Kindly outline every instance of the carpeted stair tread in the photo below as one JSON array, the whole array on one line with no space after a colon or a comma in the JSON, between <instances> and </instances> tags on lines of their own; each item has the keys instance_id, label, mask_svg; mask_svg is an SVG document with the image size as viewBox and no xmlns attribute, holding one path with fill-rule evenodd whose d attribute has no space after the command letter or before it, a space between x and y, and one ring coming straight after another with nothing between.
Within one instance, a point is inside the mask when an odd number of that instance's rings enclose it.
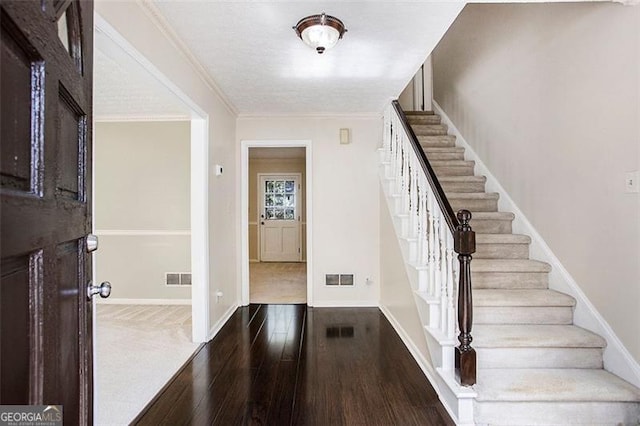
<instances>
[{"instance_id":1,"label":"carpeted stair tread","mask_svg":"<svg viewBox=\"0 0 640 426\"><path fill-rule=\"evenodd\" d=\"M531 239L529 236L520 234L476 234L476 244L531 244Z\"/></svg>"},{"instance_id":2,"label":"carpeted stair tread","mask_svg":"<svg viewBox=\"0 0 640 426\"><path fill-rule=\"evenodd\" d=\"M431 115L435 115L433 111L404 111L405 115L410 116Z\"/></svg>"},{"instance_id":3,"label":"carpeted stair tread","mask_svg":"<svg viewBox=\"0 0 640 426\"><path fill-rule=\"evenodd\" d=\"M499 200L499 193L489 193L485 192L477 193L460 193L450 192L446 194L448 199L453 200L453 199L474 200Z\"/></svg>"},{"instance_id":4,"label":"carpeted stair tread","mask_svg":"<svg viewBox=\"0 0 640 426\"><path fill-rule=\"evenodd\" d=\"M475 307L561 307L568 306L573 307L576 303L575 299L563 293L547 289L473 289L473 301Z\"/></svg>"},{"instance_id":5,"label":"carpeted stair tread","mask_svg":"<svg viewBox=\"0 0 640 426\"><path fill-rule=\"evenodd\" d=\"M415 134L418 135L430 136L437 135L448 135L448 129L446 125L440 124L415 124L411 126Z\"/></svg>"},{"instance_id":6,"label":"carpeted stair tread","mask_svg":"<svg viewBox=\"0 0 640 426\"><path fill-rule=\"evenodd\" d=\"M473 167L476 163L473 161L459 160L439 160L430 162L433 168L452 167Z\"/></svg>"},{"instance_id":7,"label":"carpeted stair tread","mask_svg":"<svg viewBox=\"0 0 640 426\"><path fill-rule=\"evenodd\" d=\"M541 401L558 402L640 402L640 390L627 382L602 369L570 369L478 369L477 382L475 388L478 394L477 400L481 402L498 401L531 402Z\"/></svg>"},{"instance_id":8,"label":"carpeted stair tread","mask_svg":"<svg viewBox=\"0 0 640 426\"><path fill-rule=\"evenodd\" d=\"M456 183L471 182L486 183L486 176L473 175L471 176L448 176L438 177L439 183Z\"/></svg>"},{"instance_id":9,"label":"carpeted stair tread","mask_svg":"<svg viewBox=\"0 0 640 426\"><path fill-rule=\"evenodd\" d=\"M466 149L459 147L428 147L424 148L424 150L427 154L430 153L464 153Z\"/></svg>"},{"instance_id":10,"label":"carpeted stair tread","mask_svg":"<svg viewBox=\"0 0 640 426\"><path fill-rule=\"evenodd\" d=\"M473 329L474 347L479 348L602 348L606 347L606 341L598 335L582 328L572 325L521 324L476 324Z\"/></svg>"},{"instance_id":11,"label":"carpeted stair tread","mask_svg":"<svg viewBox=\"0 0 640 426\"><path fill-rule=\"evenodd\" d=\"M551 267L548 263L527 259L474 259L471 264L472 272L524 272L543 273L551 271Z\"/></svg>"},{"instance_id":12,"label":"carpeted stair tread","mask_svg":"<svg viewBox=\"0 0 640 426\"><path fill-rule=\"evenodd\" d=\"M417 137L420 144L423 148L428 147L455 147L456 136L446 134L432 135L424 135L416 134Z\"/></svg>"},{"instance_id":13,"label":"carpeted stair tread","mask_svg":"<svg viewBox=\"0 0 640 426\"><path fill-rule=\"evenodd\" d=\"M422 124L441 124L441 117L438 115L412 115L407 117L408 120L411 125Z\"/></svg>"},{"instance_id":14,"label":"carpeted stair tread","mask_svg":"<svg viewBox=\"0 0 640 426\"><path fill-rule=\"evenodd\" d=\"M502 212L472 212L472 219L485 220L511 220L515 219L515 215L511 212Z\"/></svg>"}]
</instances>

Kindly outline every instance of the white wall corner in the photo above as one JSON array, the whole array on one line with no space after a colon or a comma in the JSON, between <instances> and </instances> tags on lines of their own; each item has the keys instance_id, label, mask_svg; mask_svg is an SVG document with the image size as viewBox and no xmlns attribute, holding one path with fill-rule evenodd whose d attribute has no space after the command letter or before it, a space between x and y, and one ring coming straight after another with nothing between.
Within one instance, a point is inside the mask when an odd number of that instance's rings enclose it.
<instances>
[{"instance_id":1,"label":"white wall corner","mask_svg":"<svg viewBox=\"0 0 640 426\"><path fill-rule=\"evenodd\" d=\"M574 324L598 334L606 340L607 345L604 351L604 368L640 388L640 366L623 344L610 326L583 292L578 284L527 218L495 177L491 173L435 99L432 103L435 112L441 116L443 123L448 125L449 133L456 136L457 143L465 149L465 160L474 160L476 167L476 173L487 177L486 188L487 192L497 192L500 196L498 203L499 211L512 211L515 215L512 232L531 236L530 258L547 262L553 267L549 275L549 288L570 295L577 301L574 313Z\"/></svg>"}]
</instances>

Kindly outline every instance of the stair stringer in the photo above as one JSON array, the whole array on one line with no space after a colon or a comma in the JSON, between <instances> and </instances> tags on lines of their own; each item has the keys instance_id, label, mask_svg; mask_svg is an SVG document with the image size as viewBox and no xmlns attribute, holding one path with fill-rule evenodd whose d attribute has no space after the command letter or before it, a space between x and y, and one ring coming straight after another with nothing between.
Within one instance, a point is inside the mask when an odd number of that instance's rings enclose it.
<instances>
[{"instance_id":1,"label":"stair stringer","mask_svg":"<svg viewBox=\"0 0 640 426\"><path fill-rule=\"evenodd\" d=\"M407 276L414 298L419 318L423 328L428 350L432 361L432 365L423 357L402 327L389 310L381 306L382 311L396 330L436 391L445 408L458 425L474 425L474 402L477 394L473 388L460 386L455 376L454 362L454 349L458 342L438 334L430 325L440 317L440 306L439 301L435 299L431 300L420 290L424 288L422 282L426 281L425 267L415 263L415 238L409 234L408 216L402 212L401 205L394 190L395 179L391 177L390 163L386 160L384 150L380 149L380 181L402 255Z\"/></svg>"},{"instance_id":2,"label":"stair stringer","mask_svg":"<svg viewBox=\"0 0 640 426\"><path fill-rule=\"evenodd\" d=\"M552 266L549 276L549 288L572 296L576 301L573 319L574 324L591 331L603 337L607 343L603 356L604 368L634 385L640 388L640 364L636 362L607 322L592 304L576 282L531 223L469 144L439 104L433 99L433 111L440 116L443 123L447 125L449 134L456 136L456 145L465 148L465 160L475 161L476 174L486 176L486 191L499 193L498 211L507 211L515 213L515 218L512 224L514 234L523 234L531 237L530 252L530 258L548 263Z\"/></svg>"}]
</instances>

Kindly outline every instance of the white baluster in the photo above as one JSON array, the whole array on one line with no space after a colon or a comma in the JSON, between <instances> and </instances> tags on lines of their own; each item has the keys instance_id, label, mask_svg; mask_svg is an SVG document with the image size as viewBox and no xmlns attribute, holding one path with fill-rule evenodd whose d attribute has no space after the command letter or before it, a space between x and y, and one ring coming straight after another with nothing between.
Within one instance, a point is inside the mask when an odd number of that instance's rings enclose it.
<instances>
[{"instance_id":1,"label":"white baluster","mask_svg":"<svg viewBox=\"0 0 640 426\"><path fill-rule=\"evenodd\" d=\"M435 285L435 259L434 255L435 251L434 249L435 245L434 216L434 197L432 191L429 190L428 195L428 248L428 260L429 292L429 296L434 297L436 296Z\"/></svg>"},{"instance_id":2,"label":"white baluster","mask_svg":"<svg viewBox=\"0 0 640 426\"><path fill-rule=\"evenodd\" d=\"M447 278L448 298L447 302L448 308L447 310L448 314L447 322L448 326L447 336L455 341L456 335L456 321L457 317L456 313L455 296L457 294L456 289L457 275L455 266L458 264L454 249L454 242L452 234L448 231L447 236L447 264L448 268Z\"/></svg>"},{"instance_id":3,"label":"white baluster","mask_svg":"<svg viewBox=\"0 0 640 426\"><path fill-rule=\"evenodd\" d=\"M448 232L448 226L443 216L440 222L440 231L439 235L440 239L440 243L439 247L440 251L440 258L441 290L441 297L440 302L442 307L441 316L441 328L444 334L447 335L448 319L448 310L449 306L448 303L449 296L448 279L447 256L446 247Z\"/></svg>"}]
</instances>

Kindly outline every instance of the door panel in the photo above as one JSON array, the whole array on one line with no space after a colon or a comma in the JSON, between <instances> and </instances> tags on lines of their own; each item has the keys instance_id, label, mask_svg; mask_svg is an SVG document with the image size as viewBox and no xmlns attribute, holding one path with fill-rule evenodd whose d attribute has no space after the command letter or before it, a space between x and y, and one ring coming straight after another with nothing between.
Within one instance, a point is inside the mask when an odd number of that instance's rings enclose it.
<instances>
[{"instance_id":1,"label":"door panel","mask_svg":"<svg viewBox=\"0 0 640 426\"><path fill-rule=\"evenodd\" d=\"M0 6L2 32L1 49L0 86L2 90L0 169L0 254L1 258L0 291L0 404L63 404L64 424L92 424L91 301L86 297L91 271L91 260L85 249L85 237L91 230L90 155L91 139L93 3L89 1L3 1ZM58 19L64 15L66 46L60 38Z\"/></svg>"},{"instance_id":2,"label":"door panel","mask_svg":"<svg viewBox=\"0 0 640 426\"><path fill-rule=\"evenodd\" d=\"M260 204L260 236L261 246L260 260L266 262L272 261L289 262L301 261L300 222L300 193L299 175L260 175L259 184Z\"/></svg>"},{"instance_id":3,"label":"door panel","mask_svg":"<svg viewBox=\"0 0 640 426\"><path fill-rule=\"evenodd\" d=\"M2 343L11 342L11 344L2 344L0 352L0 360L2 383L2 391L0 395L3 404L18 404L29 399L29 355L28 351L29 345L29 303L30 255L2 259L1 274L2 285L0 289L0 299L3 303L0 320L1 327ZM11 303L4 303L5 299Z\"/></svg>"}]
</instances>

